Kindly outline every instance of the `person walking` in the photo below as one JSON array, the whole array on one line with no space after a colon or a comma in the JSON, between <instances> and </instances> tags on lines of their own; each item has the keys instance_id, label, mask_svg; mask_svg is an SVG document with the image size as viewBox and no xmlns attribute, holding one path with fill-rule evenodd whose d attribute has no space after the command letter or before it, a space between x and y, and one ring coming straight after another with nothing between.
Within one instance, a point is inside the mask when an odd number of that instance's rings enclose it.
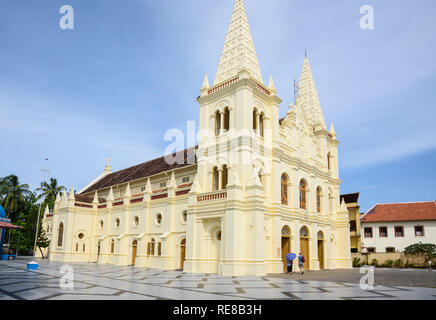
<instances>
[{"instance_id":1,"label":"person walking","mask_svg":"<svg viewBox=\"0 0 436 320\"><path fill-rule=\"evenodd\" d=\"M304 270L305 258L300 251L298 258L299 270L300 268L301 275L304 275Z\"/></svg>"},{"instance_id":2,"label":"person walking","mask_svg":"<svg viewBox=\"0 0 436 320\"><path fill-rule=\"evenodd\" d=\"M293 269L293 260L295 259L296 255L292 253L288 253L286 256L287 266L287 273L292 275Z\"/></svg>"}]
</instances>

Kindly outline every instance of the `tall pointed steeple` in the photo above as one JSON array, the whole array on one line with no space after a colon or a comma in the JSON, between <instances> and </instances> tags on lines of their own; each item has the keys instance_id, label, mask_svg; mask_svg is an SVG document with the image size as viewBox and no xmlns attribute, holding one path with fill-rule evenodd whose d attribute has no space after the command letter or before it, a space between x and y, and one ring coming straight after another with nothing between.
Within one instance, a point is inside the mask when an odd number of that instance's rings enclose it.
<instances>
[{"instance_id":1,"label":"tall pointed steeple","mask_svg":"<svg viewBox=\"0 0 436 320\"><path fill-rule=\"evenodd\" d=\"M298 96L296 100L296 105L303 108L308 119L311 125L315 126L320 125L325 129L326 127L315 84L312 73L310 68L309 61L306 54L304 60L302 70L299 83Z\"/></svg>"},{"instance_id":2,"label":"tall pointed steeple","mask_svg":"<svg viewBox=\"0 0 436 320\"><path fill-rule=\"evenodd\" d=\"M227 34L216 75L214 81L214 85L218 84L235 76L242 70L247 70L253 78L263 84L263 81L249 25L245 9L243 0L236 0L233 13Z\"/></svg>"}]
</instances>

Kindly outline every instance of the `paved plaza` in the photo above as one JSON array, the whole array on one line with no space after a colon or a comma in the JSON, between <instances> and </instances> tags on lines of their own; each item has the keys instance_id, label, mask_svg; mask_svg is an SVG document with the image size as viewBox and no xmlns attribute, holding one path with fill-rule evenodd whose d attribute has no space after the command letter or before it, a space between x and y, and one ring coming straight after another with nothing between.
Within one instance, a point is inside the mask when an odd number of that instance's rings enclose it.
<instances>
[{"instance_id":1,"label":"paved plaza","mask_svg":"<svg viewBox=\"0 0 436 320\"><path fill-rule=\"evenodd\" d=\"M308 271L305 275L269 275L264 277L252 276L231 277L212 274L190 274L179 271L168 271L128 266L119 266L88 263L75 263L69 264L74 270L74 288L61 289L60 282L64 274L59 273L64 263L42 260L38 260L40 267L38 271L26 271L27 258L14 261L0 261L0 300L31 300L36 299L53 300L154 300L159 299L196 300L240 300L263 299L286 299L297 300L304 299L321 300L340 299L363 300L378 300L382 299L395 300L403 299L436 300L436 273L423 270L382 270L375 275L376 284L372 290L362 290L359 285L359 270ZM409 282L413 283L423 278L427 286L406 286L402 280L410 278ZM349 282L341 282L342 279L353 279ZM398 285L394 285L393 279L397 279ZM389 285L383 283L386 278Z\"/></svg>"}]
</instances>

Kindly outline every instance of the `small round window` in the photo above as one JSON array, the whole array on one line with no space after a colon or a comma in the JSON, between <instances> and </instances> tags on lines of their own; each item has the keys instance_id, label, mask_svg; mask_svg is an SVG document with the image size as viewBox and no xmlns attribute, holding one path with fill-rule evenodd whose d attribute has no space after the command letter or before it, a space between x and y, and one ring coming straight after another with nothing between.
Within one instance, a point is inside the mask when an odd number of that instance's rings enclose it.
<instances>
[{"instance_id":1,"label":"small round window","mask_svg":"<svg viewBox=\"0 0 436 320\"><path fill-rule=\"evenodd\" d=\"M84 234L83 233L79 233L78 236L79 239L83 239L84 238Z\"/></svg>"},{"instance_id":2,"label":"small round window","mask_svg":"<svg viewBox=\"0 0 436 320\"><path fill-rule=\"evenodd\" d=\"M134 225L137 226L139 225L139 218L140 217L136 216L134 218Z\"/></svg>"},{"instance_id":3,"label":"small round window","mask_svg":"<svg viewBox=\"0 0 436 320\"><path fill-rule=\"evenodd\" d=\"M120 220L118 217L115 221L116 228L117 227L121 226L120 225Z\"/></svg>"},{"instance_id":4,"label":"small round window","mask_svg":"<svg viewBox=\"0 0 436 320\"><path fill-rule=\"evenodd\" d=\"M162 220L162 216L160 213L156 215L156 222L159 226L161 224Z\"/></svg>"}]
</instances>

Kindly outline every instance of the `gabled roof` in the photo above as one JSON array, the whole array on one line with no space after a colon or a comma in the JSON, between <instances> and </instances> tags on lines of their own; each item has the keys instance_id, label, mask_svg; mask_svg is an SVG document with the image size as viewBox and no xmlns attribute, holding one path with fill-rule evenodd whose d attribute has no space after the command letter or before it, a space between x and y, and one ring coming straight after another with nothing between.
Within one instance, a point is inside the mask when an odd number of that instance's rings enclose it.
<instances>
[{"instance_id":1,"label":"gabled roof","mask_svg":"<svg viewBox=\"0 0 436 320\"><path fill-rule=\"evenodd\" d=\"M377 204L371 208L368 212L361 217L361 222L372 222L395 221L408 221L431 220L436 220L436 201L431 201L429 202L417 202L403 203L381 204Z\"/></svg>"},{"instance_id":2,"label":"gabled roof","mask_svg":"<svg viewBox=\"0 0 436 320\"><path fill-rule=\"evenodd\" d=\"M343 198L346 204L351 203L357 203L359 198L359 194L361 193L352 193L348 194L344 194L340 195L341 203Z\"/></svg>"},{"instance_id":3,"label":"gabled roof","mask_svg":"<svg viewBox=\"0 0 436 320\"><path fill-rule=\"evenodd\" d=\"M164 156L150 161L109 174L89 187L80 194L85 194L113 186L148 177L159 173L184 167L198 163L195 154L195 149L199 148L197 147L187 149L180 151L184 156L184 160L182 164L176 163L172 164L168 164Z\"/></svg>"}]
</instances>

